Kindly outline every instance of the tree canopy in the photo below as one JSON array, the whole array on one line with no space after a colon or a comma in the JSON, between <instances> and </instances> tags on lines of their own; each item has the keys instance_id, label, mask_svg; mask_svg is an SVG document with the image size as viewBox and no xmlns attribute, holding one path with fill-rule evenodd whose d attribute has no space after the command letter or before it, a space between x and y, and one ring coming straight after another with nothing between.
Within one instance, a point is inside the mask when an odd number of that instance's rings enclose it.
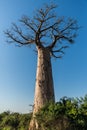
<instances>
[{"instance_id":1,"label":"tree canopy","mask_svg":"<svg viewBox=\"0 0 87 130\"><path fill-rule=\"evenodd\" d=\"M53 11L55 10L57 6L55 4L51 4L49 5L44 5L44 7L37 10L36 11L35 15L31 18L27 16L22 16L22 17L19 21L20 25L18 25L14 23L12 23L12 25L11 29L7 29L5 32L5 33L8 38L8 42L10 43L14 43L14 42L19 46L21 46L35 44L36 46L48 48L50 51L51 56L55 57L56 58L61 58L64 54L64 50L69 47L69 42L70 44L74 43L74 39L77 35L77 31L79 27L78 26L77 21L71 18L60 17Z\"/></svg>"}]
</instances>

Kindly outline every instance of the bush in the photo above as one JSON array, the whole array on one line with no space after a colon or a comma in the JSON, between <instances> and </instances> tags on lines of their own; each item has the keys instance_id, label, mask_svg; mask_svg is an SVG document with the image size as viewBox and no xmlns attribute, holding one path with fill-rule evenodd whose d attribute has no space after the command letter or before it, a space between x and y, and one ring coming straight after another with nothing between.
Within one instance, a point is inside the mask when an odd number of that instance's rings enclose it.
<instances>
[{"instance_id":1,"label":"bush","mask_svg":"<svg viewBox=\"0 0 87 130\"><path fill-rule=\"evenodd\" d=\"M36 118L41 128L39 129L42 130L87 130L87 94L84 98L80 97L81 98L70 98L64 97L62 98L57 102L56 103L50 102L47 104L37 113L35 118ZM28 130L29 123L31 119L32 113L24 114L14 113L10 113L12 112L8 111L0 114L0 130Z\"/></svg>"},{"instance_id":2,"label":"bush","mask_svg":"<svg viewBox=\"0 0 87 130\"><path fill-rule=\"evenodd\" d=\"M0 122L0 130L28 130L29 121L31 118L31 114L25 114L13 113L9 113L9 114L6 112L4 112L0 114L1 119L0 117L1 121Z\"/></svg>"},{"instance_id":3,"label":"bush","mask_svg":"<svg viewBox=\"0 0 87 130\"><path fill-rule=\"evenodd\" d=\"M60 101L55 103L51 102L47 104L36 114L36 118L38 121L38 122L43 129L48 130L81 130L79 129L83 130L87 130L87 122L86 124L87 118L87 94L84 98L80 97L82 98L70 98L64 97L60 99Z\"/></svg>"}]
</instances>

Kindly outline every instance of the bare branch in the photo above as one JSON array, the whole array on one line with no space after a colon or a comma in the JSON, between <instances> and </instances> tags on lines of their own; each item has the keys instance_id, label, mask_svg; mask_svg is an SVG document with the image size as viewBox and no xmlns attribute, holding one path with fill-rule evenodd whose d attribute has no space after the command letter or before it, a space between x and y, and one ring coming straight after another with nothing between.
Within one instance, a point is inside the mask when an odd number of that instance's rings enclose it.
<instances>
[{"instance_id":1,"label":"bare branch","mask_svg":"<svg viewBox=\"0 0 87 130\"><path fill-rule=\"evenodd\" d=\"M52 4L48 5L50 6L46 5L42 8L38 10L37 11L37 17L40 17L44 19L48 16L46 15L52 16L50 15L49 15L53 9L55 9L57 6L54 4ZM38 14L39 14L39 15L38 16Z\"/></svg>"},{"instance_id":2,"label":"bare branch","mask_svg":"<svg viewBox=\"0 0 87 130\"><path fill-rule=\"evenodd\" d=\"M59 49L56 50L51 50L51 55L56 58L62 58L65 53L64 51L66 48L69 48L69 46L62 46L62 47L60 47ZM56 55L56 54L58 54ZM58 56L57 55L58 55Z\"/></svg>"},{"instance_id":3,"label":"bare branch","mask_svg":"<svg viewBox=\"0 0 87 130\"><path fill-rule=\"evenodd\" d=\"M24 16L24 18L23 16L21 20L20 18L20 22L21 22L30 29L35 33L36 33L36 31L34 27L33 28L33 24L28 17Z\"/></svg>"},{"instance_id":4,"label":"bare branch","mask_svg":"<svg viewBox=\"0 0 87 130\"><path fill-rule=\"evenodd\" d=\"M9 39L11 39L10 43L13 42L19 43L22 44L24 43L19 40L18 39L18 38L13 35L9 30L8 30L4 32Z\"/></svg>"},{"instance_id":5,"label":"bare branch","mask_svg":"<svg viewBox=\"0 0 87 130\"><path fill-rule=\"evenodd\" d=\"M45 5L45 7L38 10L37 9L37 13L34 18L36 21L37 19L38 25L38 30L41 31L43 30L44 32L44 29L42 29L44 25L44 27L45 29L47 25L46 25L48 20L51 20L56 17L56 15L49 12L51 12L55 7L56 9L56 5L53 4L49 6L47 5ZM48 30L49 27L48 26L46 30ZM44 10L44 8L45 8L45 9ZM48 23L48 25L49 25L49 24Z\"/></svg>"},{"instance_id":6,"label":"bare branch","mask_svg":"<svg viewBox=\"0 0 87 130\"><path fill-rule=\"evenodd\" d=\"M64 21L61 21L59 24L59 25L57 24L58 27L60 25L60 28L58 28L54 26L52 32L53 40L51 44L50 43L49 48L54 48L55 46L58 42L59 41L61 40L63 43L63 40L65 40L69 42L70 43L74 43L74 39L76 36L76 32L78 28L77 24L75 20L69 20L68 24L67 22L65 26L64 24ZM63 23L63 28L61 24L61 23Z\"/></svg>"},{"instance_id":7,"label":"bare branch","mask_svg":"<svg viewBox=\"0 0 87 130\"><path fill-rule=\"evenodd\" d=\"M13 23L12 30L7 30L5 33L9 40L9 42L15 42L19 45L29 45L33 43L34 44L37 46L43 47L45 48L47 47L52 55L53 56L57 58L62 57L64 54L65 49L69 46L69 42L71 44L73 43L75 38L77 35L77 31L79 28L76 20L70 18L66 19L63 17L57 17L56 13L54 13L54 8L55 10L56 6L55 4L50 4L52 5L46 5L42 8L38 10L37 11L36 15L31 19L29 17L25 16L24 16L20 19L20 23L24 25L25 28L23 30L21 25L20 27ZM26 34L26 29L29 30L27 32Z\"/></svg>"},{"instance_id":8,"label":"bare branch","mask_svg":"<svg viewBox=\"0 0 87 130\"><path fill-rule=\"evenodd\" d=\"M67 48L69 48L69 46L63 46L57 50L52 50L53 53L60 52L64 54L64 51L63 50Z\"/></svg>"},{"instance_id":9,"label":"bare branch","mask_svg":"<svg viewBox=\"0 0 87 130\"><path fill-rule=\"evenodd\" d=\"M24 35L21 29L22 28L20 28L15 24L13 22L13 25L12 30L20 35L24 40L28 41L28 38L25 36Z\"/></svg>"},{"instance_id":10,"label":"bare branch","mask_svg":"<svg viewBox=\"0 0 87 130\"><path fill-rule=\"evenodd\" d=\"M51 51L51 56L53 56L55 58L62 58L64 56L61 55L57 56L52 52Z\"/></svg>"},{"instance_id":11,"label":"bare branch","mask_svg":"<svg viewBox=\"0 0 87 130\"><path fill-rule=\"evenodd\" d=\"M6 35L10 40L7 42L11 43L16 42L17 44L26 45L36 42L32 39L30 39L24 42L22 41L24 40L20 39L11 32L11 31L8 30L4 32Z\"/></svg>"}]
</instances>

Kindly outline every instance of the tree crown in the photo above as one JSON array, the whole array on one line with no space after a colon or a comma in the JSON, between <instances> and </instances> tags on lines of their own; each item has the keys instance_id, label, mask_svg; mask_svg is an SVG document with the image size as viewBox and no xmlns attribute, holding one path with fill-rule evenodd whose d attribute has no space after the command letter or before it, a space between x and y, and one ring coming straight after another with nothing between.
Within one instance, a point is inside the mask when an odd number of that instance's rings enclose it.
<instances>
[{"instance_id":1,"label":"tree crown","mask_svg":"<svg viewBox=\"0 0 87 130\"><path fill-rule=\"evenodd\" d=\"M70 44L74 43L74 40L77 35L77 31L79 27L78 26L77 21L71 18L64 19L66 18L62 17L58 17L54 12L54 10L57 6L54 4L49 4L51 5L46 5L42 8L38 9L35 16L31 19L29 17L25 16L24 16L18 21L23 25L20 27L15 24L13 22L11 29L5 31L5 33L8 38L8 42L11 43L15 42L16 44L20 46L34 44L38 47L41 47L48 48L52 56L56 58L61 58L64 53L64 50L69 47L69 42ZM23 28L20 28L24 26L24 31L23 32ZM28 31L25 32L25 29L26 30Z\"/></svg>"}]
</instances>

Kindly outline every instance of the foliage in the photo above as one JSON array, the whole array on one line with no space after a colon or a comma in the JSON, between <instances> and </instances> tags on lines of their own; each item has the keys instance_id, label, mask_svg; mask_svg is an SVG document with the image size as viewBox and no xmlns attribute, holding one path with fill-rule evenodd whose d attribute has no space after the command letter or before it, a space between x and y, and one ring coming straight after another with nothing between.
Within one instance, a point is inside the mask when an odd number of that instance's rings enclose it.
<instances>
[{"instance_id":1,"label":"foliage","mask_svg":"<svg viewBox=\"0 0 87 130\"><path fill-rule=\"evenodd\" d=\"M62 98L57 102L56 103L50 102L43 107L36 115L36 120L37 118L39 125L40 123L41 129L39 130L81 130L87 130L87 122L86 124L87 118L87 96L86 94L84 98L80 97L81 98L70 98L64 97ZM9 111L8 111L0 114L0 130L28 130L28 126L31 119L31 113L26 114L12 113Z\"/></svg>"},{"instance_id":2,"label":"foliage","mask_svg":"<svg viewBox=\"0 0 87 130\"><path fill-rule=\"evenodd\" d=\"M70 98L64 97L60 99L60 101L55 103L51 102L45 105L36 115L36 117L38 121L42 128L42 129L49 130L81 130L79 129L83 130L87 130L87 122L86 124L87 118L87 94L84 98L80 97L82 98Z\"/></svg>"},{"instance_id":3,"label":"foliage","mask_svg":"<svg viewBox=\"0 0 87 130\"><path fill-rule=\"evenodd\" d=\"M12 113L9 111L5 112L4 112L0 114L0 130L28 130L28 125L31 118L31 112L30 114L26 114Z\"/></svg>"}]
</instances>

